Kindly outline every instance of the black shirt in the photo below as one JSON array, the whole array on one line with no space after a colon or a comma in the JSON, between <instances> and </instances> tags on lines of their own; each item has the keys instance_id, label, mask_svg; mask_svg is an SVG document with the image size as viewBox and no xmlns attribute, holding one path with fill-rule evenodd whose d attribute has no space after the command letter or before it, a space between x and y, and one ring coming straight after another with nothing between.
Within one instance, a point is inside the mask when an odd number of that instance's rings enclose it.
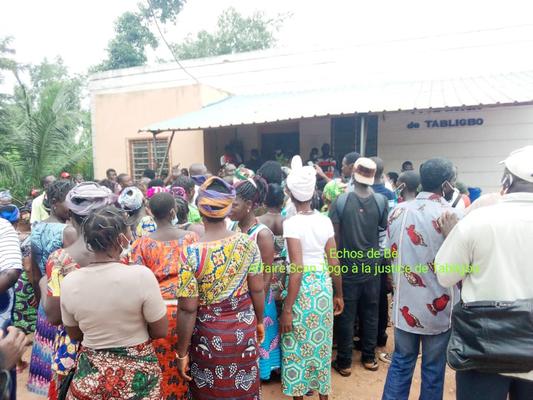
<instances>
[{"instance_id":1,"label":"black shirt","mask_svg":"<svg viewBox=\"0 0 533 400\"><path fill-rule=\"evenodd\" d=\"M371 195L368 197L361 197L353 192L349 192L342 215L339 215L339 211L337 205L337 201L331 206L329 215L333 223L340 226L341 243L337 245L341 256L339 260L342 266L344 265L348 266L348 272L343 274L343 280L347 280L351 282L363 282L373 277L375 272L375 264L381 264L381 258L372 256L368 254L369 250L376 250L372 253L379 252L379 230L386 230L388 214L387 207L385 207L381 215L375 195ZM362 272L362 264L371 266L369 274Z\"/></svg>"}]
</instances>

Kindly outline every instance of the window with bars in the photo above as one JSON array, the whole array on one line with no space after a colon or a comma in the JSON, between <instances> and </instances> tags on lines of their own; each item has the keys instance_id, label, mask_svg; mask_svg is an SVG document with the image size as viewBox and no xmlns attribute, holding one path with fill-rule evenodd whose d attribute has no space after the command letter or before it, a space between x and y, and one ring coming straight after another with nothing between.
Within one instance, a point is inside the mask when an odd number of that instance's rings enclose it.
<instances>
[{"instance_id":1,"label":"window with bars","mask_svg":"<svg viewBox=\"0 0 533 400\"><path fill-rule=\"evenodd\" d=\"M134 180L139 180L142 176L144 170L148 168L156 170L159 174L159 169L166 153L168 143L167 139L156 139L155 145L156 147L155 151L156 153L154 159L154 143L152 139L129 140L130 148L130 157L131 173ZM167 156L163 170L162 175L166 177L169 171L170 161Z\"/></svg>"}]
</instances>

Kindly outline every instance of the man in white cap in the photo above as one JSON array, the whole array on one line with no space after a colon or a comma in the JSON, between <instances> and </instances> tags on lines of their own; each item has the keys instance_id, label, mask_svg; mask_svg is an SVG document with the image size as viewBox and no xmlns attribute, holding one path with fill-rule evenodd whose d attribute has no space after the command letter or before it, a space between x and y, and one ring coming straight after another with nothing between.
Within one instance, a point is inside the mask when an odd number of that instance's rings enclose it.
<instances>
[{"instance_id":1,"label":"man in white cap","mask_svg":"<svg viewBox=\"0 0 533 400\"><path fill-rule=\"evenodd\" d=\"M451 264L476 266L476 270L469 274L463 275L458 272L436 272L441 286L450 287L462 281L461 297L463 302L484 301L499 301L512 302L519 299L533 299L533 264L530 251L533 247L533 146L527 146L514 152L503 162L505 169L502 181L503 199L496 204L474 210L459 222L452 216L447 214L440 219L443 232L447 237L436 256L435 265ZM531 399L533 395L533 372L506 374L488 373L474 370L456 372L457 399L505 400L509 397L514 400ZM523 348L524 354L533 358L532 348ZM504 335L497 340L505 342L508 338Z\"/></svg>"},{"instance_id":2,"label":"man in white cap","mask_svg":"<svg viewBox=\"0 0 533 400\"><path fill-rule=\"evenodd\" d=\"M353 168L354 191L339 196L332 205L329 215L333 223L342 266L347 266L348 270L343 276L344 312L335 321L335 331L338 349L337 358L333 366L340 375L346 377L351 374L354 328L354 324L360 308L359 323L362 328L362 363L367 370L376 371L378 366L375 356L377 340L379 306L380 276L376 272L376 264L381 263L379 240L379 233L387 228L388 207L387 200L384 196L374 193L372 187L376 171L376 164L370 158L357 158Z\"/></svg>"}]
</instances>

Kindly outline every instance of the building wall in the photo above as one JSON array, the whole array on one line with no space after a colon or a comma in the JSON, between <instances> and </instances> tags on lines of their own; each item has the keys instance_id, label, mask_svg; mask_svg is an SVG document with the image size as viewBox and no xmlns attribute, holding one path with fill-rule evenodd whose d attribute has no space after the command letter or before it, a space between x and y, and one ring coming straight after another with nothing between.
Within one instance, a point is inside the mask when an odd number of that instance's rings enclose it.
<instances>
[{"instance_id":1,"label":"building wall","mask_svg":"<svg viewBox=\"0 0 533 400\"><path fill-rule=\"evenodd\" d=\"M315 118L311 119L300 120L300 153L304 161L308 159L311 149L314 147L318 148L320 153L321 146L325 143L331 144L331 118Z\"/></svg>"},{"instance_id":2,"label":"building wall","mask_svg":"<svg viewBox=\"0 0 533 400\"><path fill-rule=\"evenodd\" d=\"M469 186L481 187L484 193L499 190L499 184L503 171L503 167L497 163L504 159L511 151L529 144L533 144L533 106L512 106L508 107L478 108L466 111L414 112L400 112L380 114L378 125L378 154L385 162L385 171L400 171L401 163L406 160L413 161L416 171L424 160L438 156L449 158L458 168L459 175L458 180ZM483 118L483 124L473 126L428 128L425 120L453 120L463 118ZM421 124L419 128L408 129L408 125L413 122Z\"/></svg>"},{"instance_id":3,"label":"building wall","mask_svg":"<svg viewBox=\"0 0 533 400\"><path fill-rule=\"evenodd\" d=\"M170 88L121 92L97 91L91 93L93 145L95 177L99 179L104 177L106 168L115 168L118 173L123 172L131 173L130 166L129 139L152 138L150 133L138 133L139 129L147 125L200 109L204 105L222 98L225 94L213 89L199 85ZM171 165L178 163L183 167L187 167L194 162L204 162L204 156L203 135L201 131L176 132L169 156ZM170 137L167 133L157 137Z\"/></svg>"}]
</instances>

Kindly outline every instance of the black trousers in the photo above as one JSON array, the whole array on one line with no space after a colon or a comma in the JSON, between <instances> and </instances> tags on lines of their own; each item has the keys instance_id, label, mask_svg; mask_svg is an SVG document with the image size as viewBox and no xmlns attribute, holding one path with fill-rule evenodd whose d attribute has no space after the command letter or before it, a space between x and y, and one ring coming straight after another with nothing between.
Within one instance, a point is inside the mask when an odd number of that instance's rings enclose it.
<instances>
[{"instance_id":1,"label":"black trousers","mask_svg":"<svg viewBox=\"0 0 533 400\"><path fill-rule=\"evenodd\" d=\"M490 400L506 400L509 395L509 400L533 400L533 381L529 381L493 373L484 373L473 370L469 371L456 371L456 380L457 400L473 400L477 399Z\"/></svg>"},{"instance_id":2,"label":"black trousers","mask_svg":"<svg viewBox=\"0 0 533 400\"><path fill-rule=\"evenodd\" d=\"M379 307L378 318L377 342L377 346L382 347L386 345L388 337L386 330L388 326L389 318L389 306L387 294L387 275L383 273L380 277Z\"/></svg>"},{"instance_id":3,"label":"black trousers","mask_svg":"<svg viewBox=\"0 0 533 400\"><path fill-rule=\"evenodd\" d=\"M363 362L371 361L375 359L375 350L377 343L379 305L380 277L372 277L361 283L355 283L347 280L343 281L344 310L342 314L336 317L334 328L337 342L337 365L341 368L347 368L351 367L352 359L354 328L354 323L357 317L358 311L360 307L359 320L361 322L362 358Z\"/></svg>"}]
</instances>

